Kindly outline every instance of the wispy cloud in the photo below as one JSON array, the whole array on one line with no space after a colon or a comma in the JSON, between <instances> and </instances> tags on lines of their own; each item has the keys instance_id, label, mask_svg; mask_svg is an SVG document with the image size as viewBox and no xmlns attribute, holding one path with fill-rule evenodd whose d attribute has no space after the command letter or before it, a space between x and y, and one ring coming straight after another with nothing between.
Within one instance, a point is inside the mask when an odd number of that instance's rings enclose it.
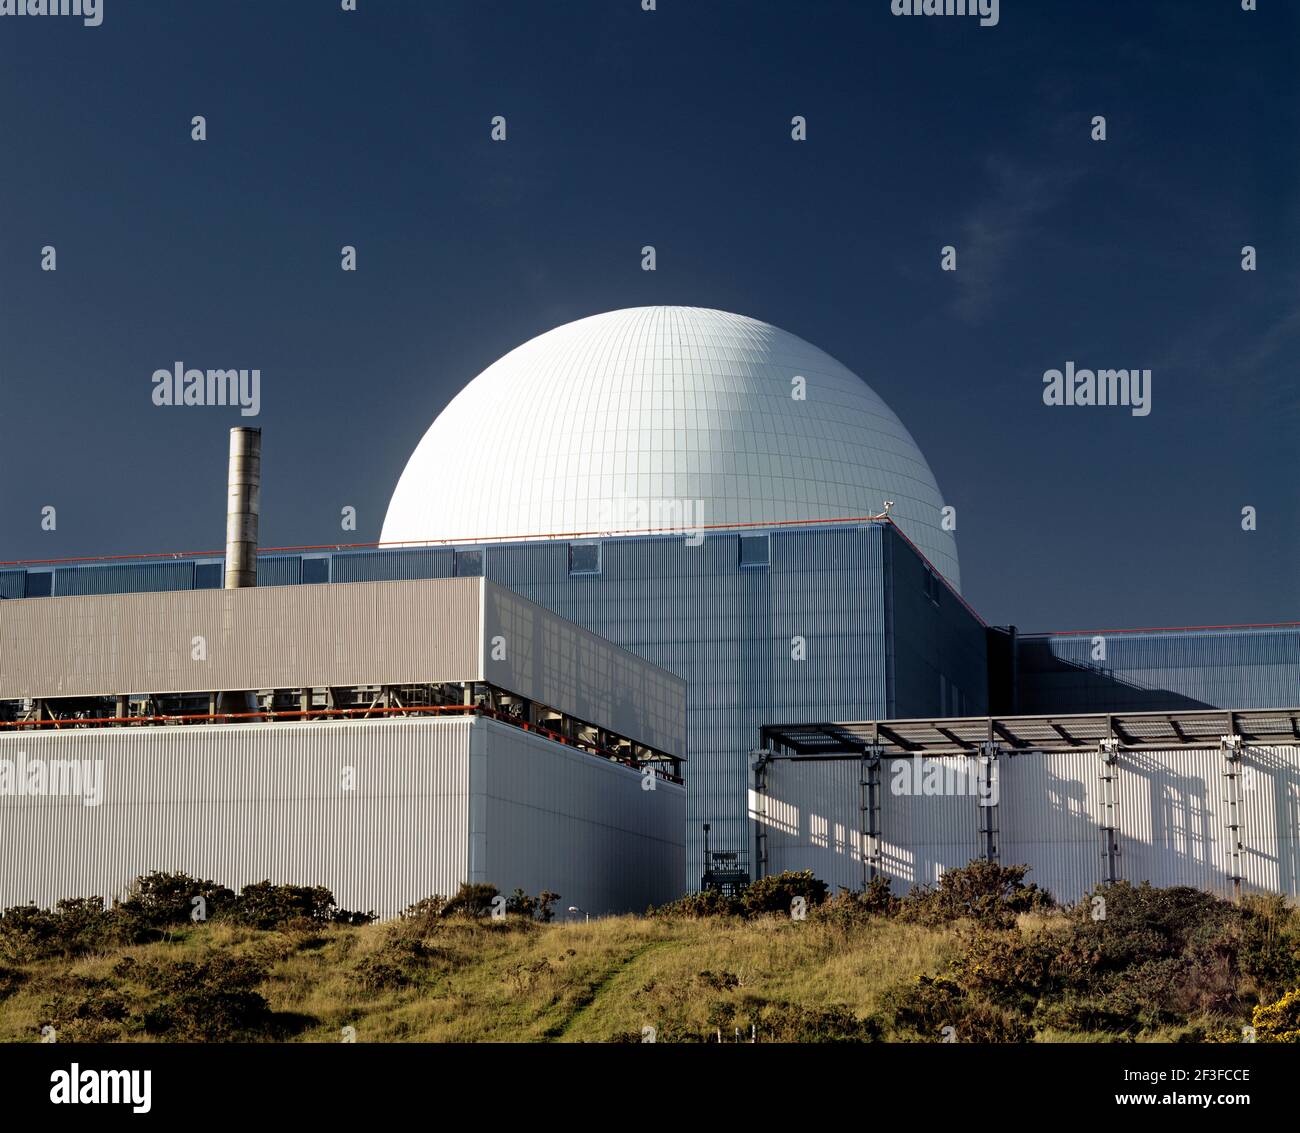
<instances>
[{"instance_id":1,"label":"wispy cloud","mask_svg":"<svg viewBox=\"0 0 1300 1133\"><path fill-rule=\"evenodd\" d=\"M1046 167L1032 168L1012 159L997 157L987 160L990 188L962 223L962 236L959 248L958 294L953 304L954 315L972 325L984 320L996 304L1008 263L1037 228L1041 219L1061 202L1078 177L1078 172Z\"/></svg>"}]
</instances>

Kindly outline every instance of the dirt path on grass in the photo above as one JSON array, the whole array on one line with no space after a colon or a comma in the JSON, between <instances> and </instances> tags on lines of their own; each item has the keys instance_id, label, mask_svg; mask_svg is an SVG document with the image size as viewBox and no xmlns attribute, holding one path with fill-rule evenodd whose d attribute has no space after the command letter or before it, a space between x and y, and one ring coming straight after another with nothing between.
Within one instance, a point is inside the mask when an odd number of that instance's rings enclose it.
<instances>
[{"instance_id":1,"label":"dirt path on grass","mask_svg":"<svg viewBox=\"0 0 1300 1133\"><path fill-rule=\"evenodd\" d=\"M634 974L634 966L649 953L671 947L682 947L686 942L678 940L661 940L647 942L636 949L606 971L599 981L592 985L584 995L579 998L566 1018L548 1028L544 1034L545 1040L549 1042L562 1041L574 1027L598 1002L616 982L632 978Z\"/></svg>"}]
</instances>

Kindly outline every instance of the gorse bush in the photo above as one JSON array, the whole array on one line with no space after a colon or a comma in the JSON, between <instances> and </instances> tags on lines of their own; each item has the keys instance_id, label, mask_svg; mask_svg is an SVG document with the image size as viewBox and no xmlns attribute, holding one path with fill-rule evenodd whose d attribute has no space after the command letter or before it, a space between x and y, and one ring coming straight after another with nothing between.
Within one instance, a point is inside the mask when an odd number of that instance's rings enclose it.
<instances>
[{"instance_id":1,"label":"gorse bush","mask_svg":"<svg viewBox=\"0 0 1300 1133\"><path fill-rule=\"evenodd\" d=\"M789 871L759 879L746 886L739 895L728 895L716 890L705 890L685 895L674 902L647 910L649 915L694 918L717 916L738 916L747 918L771 914L790 916L796 897L803 898L808 913L826 901L828 886L809 870Z\"/></svg>"},{"instance_id":2,"label":"gorse bush","mask_svg":"<svg viewBox=\"0 0 1300 1133\"><path fill-rule=\"evenodd\" d=\"M297 922L365 924L374 919L373 913L358 913L339 908L328 888L284 886L265 881L248 885L238 893L211 881L202 881L183 874L150 873L135 880L125 899L107 908L102 897L66 898L48 910L32 905L11 907L0 914L0 961L24 963L56 956L71 958L156 939L198 920L225 921L261 929L275 929Z\"/></svg>"},{"instance_id":3,"label":"gorse bush","mask_svg":"<svg viewBox=\"0 0 1300 1133\"><path fill-rule=\"evenodd\" d=\"M745 888L740 899L744 914L750 916L769 914L790 915L796 898L803 898L806 910L818 905L826 900L828 887L826 883L816 878L811 870L798 871L788 871L758 879Z\"/></svg>"},{"instance_id":4,"label":"gorse bush","mask_svg":"<svg viewBox=\"0 0 1300 1133\"><path fill-rule=\"evenodd\" d=\"M184 873L151 872L136 879L119 907L125 913L133 914L139 923L146 928L159 929L185 924L193 919L196 909L202 907L206 918L210 919L234 910L238 898L234 891L213 881L196 879Z\"/></svg>"},{"instance_id":5,"label":"gorse bush","mask_svg":"<svg viewBox=\"0 0 1300 1133\"><path fill-rule=\"evenodd\" d=\"M907 918L924 924L937 925L968 917L986 925L1007 926L1015 923L1018 914L1051 908L1053 904L1050 894L1025 881L1030 867L1023 865L1008 866L985 860L974 860L967 865L944 871L936 887L915 886L898 905L896 911Z\"/></svg>"},{"instance_id":6,"label":"gorse bush","mask_svg":"<svg viewBox=\"0 0 1300 1133\"><path fill-rule=\"evenodd\" d=\"M143 982L158 995L158 1000L142 1014L142 1025L149 1034L172 1041L190 1042L234 1041L273 1030L273 1017L267 1000L256 989L270 974L264 966L246 957L215 955L204 961L145 966L139 974Z\"/></svg>"},{"instance_id":7,"label":"gorse bush","mask_svg":"<svg viewBox=\"0 0 1300 1133\"><path fill-rule=\"evenodd\" d=\"M1300 987L1282 995L1276 1002L1257 1006L1253 1011L1252 1022L1256 1042L1285 1043L1300 1043Z\"/></svg>"},{"instance_id":8,"label":"gorse bush","mask_svg":"<svg viewBox=\"0 0 1300 1133\"><path fill-rule=\"evenodd\" d=\"M491 916L501 896L496 886L484 883L463 883L451 898L438 895L427 896L407 907L399 917L409 931L420 931L439 922L457 919L479 919ZM538 896L530 896L517 887L512 895L504 898L505 922L513 928L530 922L550 923L553 919L553 907L561 895L544 889Z\"/></svg>"}]
</instances>

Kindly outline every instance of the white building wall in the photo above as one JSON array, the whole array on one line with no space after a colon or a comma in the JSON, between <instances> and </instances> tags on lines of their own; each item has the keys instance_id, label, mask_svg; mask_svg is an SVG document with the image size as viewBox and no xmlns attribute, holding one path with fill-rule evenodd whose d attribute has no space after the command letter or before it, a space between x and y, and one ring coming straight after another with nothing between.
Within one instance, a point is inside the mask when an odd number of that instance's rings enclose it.
<instances>
[{"instance_id":1,"label":"white building wall","mask_svg":"<svg viewBox=\"0 0 1300 1133\"><path fill-rule=\"evenodd\" d=\"M1163 886L1188 885L1229 896L1233 890L1226 761L1218 751L1183 749L1120 754L1114 787L1118 853L1117 878ZM1101 762L1095 751L1003 756L998 771L997 843L1000 862L1031 865L1029 879L1065 901L1077 900L1105 879ZM777 761L769 768L767 800L750 792L750 819L767 830L768 873L809 868L833 887L862 887L860 760L830 761ZM1239 868L1243 891L1280 892L1300 899L1300 747L1249 748L1242 761ZM965 864L984 853L977 795L897 795L891 788L893 760L884 760L881 771L882 870L900 894L916 883L933 884L944 869Z\"/></svg>"},{"instance_id":2,"label":"white building wall","mask_svg":"<svg viewBox=\"0 0 1300 1133\"><path fill-rule=\"evenodd\" d=\"M678 896L683 869L685 802L683 788L660 781L655 792L641 792L639 774L491 719L439 719L87 729L0 736L0 760L103 760L102 803L87 807L79 797L0 795L0 908L77 896L122 897L136 876L152 871L182 872L237 888L255 881L327 886L342 907L393 915L423 896L454 893L465 879L491 880L507 893L517 885L533 893L546 886L594 913L636 908ZM354 790L343 790L346 769L354 769ZM476 857L471 869L471 826Z\"/></svg>"},{"instance_id":3,"label":"white building wall","mask_svg":"<svg viewBox=\"0 0 1300 1133\"><path fill-rule=\"evenodd\" d=\"M277 883L328 886L342 907L392 914L426 894L453 892L467 872L470 719L92 729L0 736L0 758L103 759L105 796L99 806L85 806L79 798L0 796L0 905L45 904L70 896L122 897L134 877L154 870L183 872L235 888L267 878ZM355 768L355 790L342 790L345 768Z\"/></svg>"},{"instance_id":4,"label":"white building wall","mask_svg":"<svg viewBox=\"0 0 1300 1133\"><path fill-rule=\"evenodd\" d=\"M591 913L638 912L681 896L685 863L686 795L684 787L656 778L654 790L644 790L642 774L621 764L595 758L508 726L487 721L487 727L475 729L471 759L471 880L491 883L507 894L518 887L533 895L547 889L560 894L559 911L573 905Z\"/></svg>"}]
</instances>

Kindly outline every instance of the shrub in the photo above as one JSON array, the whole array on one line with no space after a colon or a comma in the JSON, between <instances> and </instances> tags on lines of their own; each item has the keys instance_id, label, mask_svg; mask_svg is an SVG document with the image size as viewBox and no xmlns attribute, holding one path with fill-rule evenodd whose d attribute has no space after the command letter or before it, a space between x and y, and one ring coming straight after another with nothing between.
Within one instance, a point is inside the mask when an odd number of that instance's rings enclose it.
<instances>
[{"instance_id":1,"label":"shrub","mask_svg":"<svg viewBox=\"0 0 1300 1133\"><path fill-rule=\"evenodd\" d=\"M482 917L490 914L493 899L500 894L494 885L482 883L462 883L457 893L445 903L439 915L443 917L461 916L472 917Z\"/></svg>"},{"instance_id":2,"label":"shrub","mask_svg":"<svg viewBox=\"0 0 1300 1133\"><path fill-rule=\"evenodd\" d=\"M1300 911L1287 905L1286 899L1279 895L1251 895L1243 899L1242 908L1244 915L1239 954L1240 968L1254 983L1261 998L1275 998L1287 990L1300 985Z\"/></svg>"},{"instance_id":3,"label":"shrub","mask_svg":"<svg viewBox=\"0 0 1300 1133\"><path fill-rule=\"evenodd\" d=\"M853 929L866 924L874 917L891 915L898 906L898 899L892 896L888 878L878 877L871 880L863 891L843 889L814 908L812 915L817 921L845 929Z\"/></svg>"},{"instance_id":4,"label":"shrub","mask_svg":"<svg viewBox=\"0 0 1300 1133\"><path fill-rule=\"evenodd\" d=\"M846 1006L835 1005L820 1007L791 1003L779 1003L763 1009L754 1020L758 1041L789 1043L862 1043L879 1041L882 1033L880 1022L873 1017L859 1018ZM749 1028L742 1026L742 1036L747 1037Z\"/></svg>"},{"instance_id":5,"label":"shrub","mask_svg":"<svg viewBox=\"0 0 1300 1133\"><path fill-rule=\"evenodd\" d=\"M217 954L201 961L142 966L141 977L162 999L144 1013L143 1022L147 1032L172 1041L235 1041L260 1036L271 1030L274 1018L265 998L254 989L267 978L267 970L252 960Z\"/></svg>"},{"instance_id":6,"label":"shrub","mask_svg":"<svg viewBox=\"0 0 1300 1133\"><path fill-rule=\"evenodd\" d=\"M194 901L197 896L204 899L206 919L210 919L233 908L237 897L232 890L213 881L196 879L184 873L167 873L155 871L136 878L119 908L125 913L135 918L141 928L162 929L191 922L196 907Z\"/></svg>"},{"instance_id":7,"label":"shrub","mask_svg":"<svg viewBox=\"0 0 1300 1133\"><path fill-rule=\"evenodd\" d=\"M1300 1043L1300 987L1286 993L1274 1003L1256 1006L1251 1017L1256 1042L1283 1043Z\"/></svg>"},{"instance_id":8,"label":"shrub","mask_svg":"<svg viewBox=\"0 0 1300 1133\"><path fill-rule=\"evenodd\" d=\"M884 1008L892 1014L896 1028L932 1042L953 1041L975 1043L1017 1043L1029 1041L1035 1032L1029 1024L986 1000L968 993L954 981L943 977L920 976L910 983L898 985L888 990L883 998Z\"/></svg>"},{"instance_id":9,"label":"shrub","mask_svg":"<svg viewBox=\"0 0 1300 1133\"><path fill-rule=\"evenodd\" d=\"M516 888L512 896L506 899L506 911L508 915L514 915L550 924L554 915L552 906L560 899L560 895L548 890L543 890L536 898L527 894L520 888Z\"/></svg>"},{"instance_id":10,"label":"shrub","mask_svg":"<svg viewBox=\"0 0 1300 1133\"><path fill-rule=\"evenodd\" d=\"M278 928L293 920L329 921L336 906L331 892L325 887L303 887L272 884L269 879L243 887L232 911L233 919L242 924L263 930Z\"/></svg>"},{"instance_id":11,"label":"shrub","mask_svg":"<svg viewBox=\"0 0 1300 1133\"><path fill-rule=\"evenodd\" d=\"M982 859L944 872L935 888L916 886L900 904L900 913L923 924L938 925L962 918L970 918L988 925L1006 927L1014 924L1018 914L1053 907L1051 895L1024 880L1030 869L1025 865L1008 866Z\"/></svg>"},{"instance_id":12,"label":"shrub","mask_svg":"<svg viewBox=\"0 0 1300 1133\"><path fill-rule=\"evenodd\" d=\"M19 963L28 963L56 956L73 957L118 946L130 939L124 922L105 907L101 897L67 898L58 901L53 910L45 910L33 905L12 907L0 915L0 958Z\"/></svg>"},{"instance_id":13,"label":"shrub","mask_svg":"<svg viewBox=\"0 0 1300 1133\"><path fill-rule=\"evenodd\" d=\"M122 1026L129 1016L127 1001L104 980L76 975L57 975L50 982L51 999L42 1005L44 1020L57 1031L57 1042L103 1042L119 1037Z\"/></svg>"},{"instance_id":14,"label":"shrub","mask_svg":"<svg viewBox=\"0 0 1300 1133\"><path fill-rule=\"evenodd\" d=\"M1004 931L981 929L971 937L961 957L953 963L954 977L967 992L979 995L998 1005L1031 1015L1039 999L1050 988L1052 963L1056 954L1055 942L1044 934L1023 935L1017 930Z\"/></svg>"},{"instance_id":15,"label":"shrub","mask_svg":"<svg viewBox=\"0 0 1300 1133\"><path fill-rule=\"evenodd\" d=\"M741 905L744 915L751 916L773 913L789 916L794 898L802 896L808 908L821 905L826 899L828 888L826 883L816 878L811 870L787 871L758 879L745 888L740 898Z\"/></svg>"},{"instance_id":16,"label":"shrub","mask_svg":"<svg viewBox=\"0 0 1300 1133\"><path fill-rule=\"evenodd\" d=\"M373 992L407 986L413 982L414 973L422 968L428 956L428 949L421 941L401 936L389 936L383 944L358 962L354 970L358 982L366 989Z\"/></svg>"},{"instance_id":17,"label":"shrub","mask_svg":"<svg viewBox=\"0 0 1300 1133\"><path fill-rule=\"evenodd\" d=\"M671 903L649 909L648 915L666 917L681 917L691 919L696 919L719 916L736 916L742 914L743 906L739 898L733 897L716 890L704 890L684 895Z\"/></svg>"}]
</instances>

